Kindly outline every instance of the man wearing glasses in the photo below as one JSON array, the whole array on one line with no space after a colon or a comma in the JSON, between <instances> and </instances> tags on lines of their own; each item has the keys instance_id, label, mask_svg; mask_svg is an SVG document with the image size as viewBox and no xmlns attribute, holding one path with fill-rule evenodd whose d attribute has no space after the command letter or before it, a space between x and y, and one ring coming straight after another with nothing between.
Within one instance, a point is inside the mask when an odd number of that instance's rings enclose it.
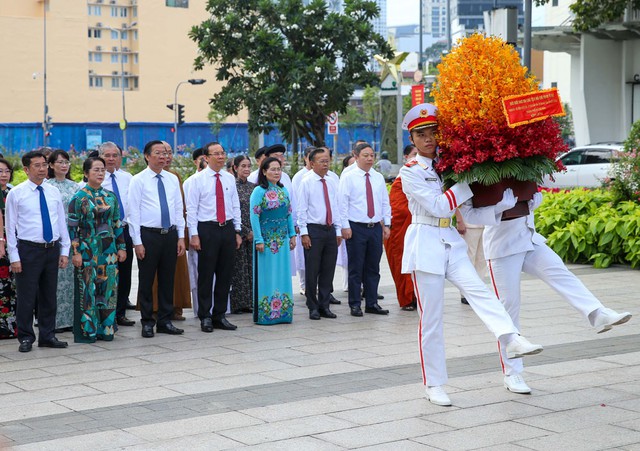
<instances>
[{"instance_id":1,"label":"man wearing glasses","mask_svg":"<svg viewBox=\"0 0 640 451\"><path fill-rule=\"evenodd\" d=\"M235 178L229 173L223 170L226 162L226 154L222 146L216 142L212 142L202 147L209 166L196 175L189 187L187 199L187 218L190 237L190 248L198 253L198 316L201 322L201 331L209 333L215 328L225 330L235 330L236 326L228 322L225 317L235 258L235 251L242 244L240 207ZM214 274L216 279L214 289L213 284ZM213 312L210 311L213 300Z\"/></svg>"},{"instance_id":2,"label":"man wearing glasses","mask_svg":"<svg viewBox=\"0 0 640 451\"><path fill-rule=\"evenodd\" d=\"M48 165L43 154L37 150L25 154L22 158L22 163L29 180L10 190L6 200L6 224L7 242L12 271L16 274L17 292L17 321L20 352L30 352L35 338L33 323L33 312L37 302L39 330L38 347L65 348L68 343L59 341L54 334L57 304L56 293L58 269L67 267L70 242L65 220L66 214L58 188L43 183L47 174Z\"/></svg>"},{"instance_id":3,"label":"man wearing glasses","mask_svg":"<svg viewBox=\"0 0 640 451\"><path fill-rule=\"evenodd\" d=\"M161 141L155 140L147 143L144 148L144 156L147 163L147 168L132 178L129 188L128 201L129 209L127 218L136 256L138 260L139 276L139 299L141 310L142 337L149 338L155 336L153 327L157 324L157 332L178 335L185 331L175 327L171 322L173 311L173 292L177 257L185 253L183 205L178 177L162 169L167 162L168 150ZM152 288L156 272L158 277L158 303L157 322L153 316L153 305Z\"/></svg>"}]
</instances>

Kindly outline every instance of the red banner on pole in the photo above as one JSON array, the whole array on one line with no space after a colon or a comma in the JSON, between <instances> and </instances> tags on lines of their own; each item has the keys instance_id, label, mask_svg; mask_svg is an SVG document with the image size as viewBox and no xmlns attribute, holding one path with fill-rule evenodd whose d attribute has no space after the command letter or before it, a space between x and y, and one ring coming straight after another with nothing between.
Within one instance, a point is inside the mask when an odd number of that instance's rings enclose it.
<instances>
[{"instance_id":1,"label":"red banner on pole","mask_svg":"<svg viewBox=\"0 0 640 451\"><path fill-rule=\"evenodd\" d=\"M556 87L550 89L519 95L507 96L502 99L503 104L503 108L509 127L513 128L517 126L526 124L545 119L552 116L564 116L565 112Z\"/></svg>"},{"instance_id":2,"label":"red banner on pole","mask_svg":"<svg viewBox=\"0 0 640 451\"><path fill-rule=\"evenodd\" d=\"M424 103L424 87L423 83L418 85L412 85L411 95L412 101L412 107L417 105L420 104Z\"/></svg>"}]
</instances>

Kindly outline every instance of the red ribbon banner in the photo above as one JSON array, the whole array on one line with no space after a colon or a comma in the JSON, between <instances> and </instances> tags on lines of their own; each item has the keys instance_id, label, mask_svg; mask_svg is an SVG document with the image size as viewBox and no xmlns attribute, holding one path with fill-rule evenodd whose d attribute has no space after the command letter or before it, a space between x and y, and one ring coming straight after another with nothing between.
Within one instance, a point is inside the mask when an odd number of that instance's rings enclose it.
<instances>
[{"instance_id":1,"label":"red ribbon banner","mask_svg":"<svg viewBox=\"0 0 640 451\"><path fill-rule=\"evenodd\" d=\"M527 124L545 119L552 116L564 116L565 112L556 87L555 88L519 95L507 96L502 99L503 108L509 127L513 128L517 126Z\"/></svg>"},{"instance_id":2,"label":"red ribbon banner","mask_svg":"<svg viewBox=\"0 0 640 451\"><path fill-rule=\"evenodd\" d=\"M424 103L424 87L423 83L418 85L412 85L411 89L412 107L420 104Z\"/></svg>"}]
</instances>

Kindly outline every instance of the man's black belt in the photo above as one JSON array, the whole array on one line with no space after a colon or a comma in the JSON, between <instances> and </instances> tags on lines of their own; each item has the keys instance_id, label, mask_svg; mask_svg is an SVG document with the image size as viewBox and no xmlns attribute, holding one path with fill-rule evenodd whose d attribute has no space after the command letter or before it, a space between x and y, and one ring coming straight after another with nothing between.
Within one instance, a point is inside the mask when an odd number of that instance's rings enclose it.
<instances>
[{"instance_id":1,"label":"man's black belt","mask_svg":"<svg viewBox=\"0 0 640 451\"><path fill-rule=\"evenodd\" d=\"M232 220L228 220L223 222L211 221L198 221L201 223L206 224L210 224L215 225L220 227L224 227L228 225L232 224L233 221Z\"/></svg>"},{"instance_id":2,"label":"man's black belt","mask_svg":"<svg viewBox=\"0 0 640 451\"><path fill-rule=\"evenodd\" d=\"M176 230L176 226L172 225L171 227L167 228L155 228L151 227L141 226L141 230L157 233L162 234L167 234L172 231Z\"/></svg>"},{"instance_id":3,"label":"man's black belt","mask_svg":"<svg viewBox=\"0 0 640 451\"><path fill-rule=\"evenodd\" d=\"M57 244L58 244L59 240L54 241L50 242L33 242L31 241L18 239L18 244L26 245L39 248L52 248Z\"/></svg>"},{"instance_id":4,"label":"man's black belt","mask_svg":"<svg viewBox=\"0 0 640 451\"><path fill-rule=\"evenodd\" d=\"M333 229L334 229L334 227L333 225L317 224L308 224L307 227L313 226L314 227L320 228L326 231Z\"/></svg>"},{"instance_id":5,"label":"man's black belt","mask_svg":"<svg viewBox=\"0 0 640 451\"><path fill-rule=\"evenodd\" d=\"M375 227L375 226L380 224L380 222L363 223L351 221L349 222L353 222L353 223L364 227L371 228Z\"/></svg>"}]
</instances>

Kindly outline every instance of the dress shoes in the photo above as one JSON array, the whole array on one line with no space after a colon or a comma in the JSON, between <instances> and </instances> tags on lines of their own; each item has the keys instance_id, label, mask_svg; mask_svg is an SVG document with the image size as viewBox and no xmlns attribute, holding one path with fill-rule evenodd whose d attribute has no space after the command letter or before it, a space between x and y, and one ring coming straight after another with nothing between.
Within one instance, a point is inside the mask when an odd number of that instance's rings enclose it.
<instances>
[{"instance_id":1,"label":"dress shoes","mask_svg":"<svg viewBox=\"0 0 640 451\"><path fill-rule=\"evenodd\" d=\"M170 322L168 322L163 325L158 325L156 329L157 334L158 333L163 333L173 335L180 335L184 333L184 330L176 327Z\"/></svg>"},{"instance_id":2,"label":"dress shoes","mask_svg":"<svg viewBox=\"0 0 640 451\"><path fill-rule=\"evenodd\" d=\"M338 300L332 295L330 295L330 298L329 303L332 305L340 305L341 303L342 302Z\"/></svg>"},{"instance_id":3,"label":"dress shoes","mask_svg":"<svg viewBox=\"0 0 640 451\"><path fill-rule=\"evenodd\" d=\"M136 309L136 305L131 303L132 302L127 301L126 307L124 307L128 310L134 310Z\"/></svg>"},{"instance_id":4,"label":"dress shoes","mask_svg":"<svg viewBox=\"0 0 640 451\"><path fill-rule=\"evenodd\" d=\"M136 323L134 322L136 321L128 319L126 316L124 316L116 318L116 321L117 325L122 326L132 326Z\"/></svg>"},{"instance_id":5,"label":"dress shoes","mask_svg":"<svg viewBox=\"0 0 640 451\"><path fill-rule=\"evenodd\" d=\"M68 344L67 342L60 341L55 337L54 337L49 340L39 340L38 343L38 347L60 348L65 348L69 345Z\"/></svg>"},{"instance_id":6,"label":"dress shoes","mask_svg":"<svg viewBox=\"0 0 640 451\"><path fill-rule=\"evenodd\" d=\"M225 317L222 318L218 320L212 320L212 324L214 329L231 330L236 330L237 328L238 327L230 323Z\"/></svg>"},{"instance_id":7,"label":"dress shoes","mask_svg":"<svg viewBox=\"0 0 640 451\"><path fill-rule=\"evenodd\" d=\"M209 333L213 332L214 327L213 329L212 319L210 318L203 318L201 321L201 330L204 332Z\"/></svg>"},{"instance_id":8,"label":"dress shoes","mask_svg":"<svg viewBox=\"0 0 640 451\"><path fill-rule=\"evenodd\" d=\"M26 340L21 341L19 347L19 352L30 352L32 349L32 342L29 342L31 341L24 339Z\"/></svg>"},{"instance_id":9,"label":"dress shoes","mask_svg":"<svg viewBox=\"0 0 640 451\"><path fill-rule=\"evenodd\" d=\"M369 307L365 307L365 313L369 313L381 315L387 315L390 311L386 309L382 309L378 304L374 304L373 306Z\"/></svg>"},{"instance_id":10,"label":"dress shoes","mask_svg":"<svg viewBox=\"0 0 640 451\"><path fill-rule=\"evenodd\" d=\"M631 319L632 315L628 312L618 313L611 309L607 308L602 308L597 311L594 321L593 319L593 327L597 329L597 333L601 333L609 331L614 325L619 325L625 323Z\"/></svg>"},{"instance_id":11,"label":"dress shoes","mask_svg":"<svg viewBox=\"0 0 640 451\"><path fill-rule=\"evenodd\" d=\"M327 308L328 309L320 309L319 312L319 316L323 318L327 318L334 319L337 317L331 310Z\"/></svg>"},{"instance_id":12,"label":"dress shoes","mask_svg":"<svg viewBox=\"0 0 640 451\"><path fill-rule=\"evenodd\" d=\"M445 390L442 386L434 386L430 387L426 387L425 394L428 400L433 404L441 406L451 406L452 404L450 399Z\"/></svg>"},{"instance_id":13,"label":"dress shoes","mask_svg":"<svg viewBox=\"0 0 640 451\"><path fill-rule=\"evenodd\" d=\"M543 348L540 344L534 344L530 343L527 339L519 335L517 335L511 342L507 344L506 353L507 351L507 358L511 359L518 358L522 357L526 355L534 355L542 352Z\"/></svg>"},{"instance_id":14,"label":"dress shoes","mask_svg":"<svg viewBox=\"0 0 640 451\"><path fill-rule=\"evenodd\" d=\"M309 313L309 318L312 320L320 320L321 318L321 316L318 310L310 310Z\"/></svg>"},{"instance_id":15,"label":"dress shoes","mask_svg":"<svg viewBox=\"0 0 640 451\"><path fill-rule=\"evenodd\" d=\"M360 307L358 306L354 306L356 307L351 307L350 312L351 316L360 317L364 316L363 315L363 313Z\"/></svg>"},{"instance_id":16,"label":"dress shoes","mask_svg":"<svg viewBox=\"0 0 640 451\"><path fill-rule=\"evenodd\" d=\"M384 298L384 296L380 294L378 294L377 297L378 300L383 300Z\"/></svg>"},{"instance_id":17,"label":"dress shoes","mask_svg":"<svg viewBox=\"0 0 640 451\"><path fill-rule=\"evenodd\" d=\"M520 394L531 394L531 389L526 383L523 378L519 373L514 375L506 376L504 378L504 387L509 391Z\"/></svg>"},{"instance_id":18,"label":"dress shoes","mask_svg":"<svg viewBox=\"0 0 640 451\"><path fill-rule=\"evenodd\" d=\"M142 329L141 336L145 338L150 338L154 337L155 334L154 333L153 326L149 325L143 325Z\"/></svg>"}]
</instances>

